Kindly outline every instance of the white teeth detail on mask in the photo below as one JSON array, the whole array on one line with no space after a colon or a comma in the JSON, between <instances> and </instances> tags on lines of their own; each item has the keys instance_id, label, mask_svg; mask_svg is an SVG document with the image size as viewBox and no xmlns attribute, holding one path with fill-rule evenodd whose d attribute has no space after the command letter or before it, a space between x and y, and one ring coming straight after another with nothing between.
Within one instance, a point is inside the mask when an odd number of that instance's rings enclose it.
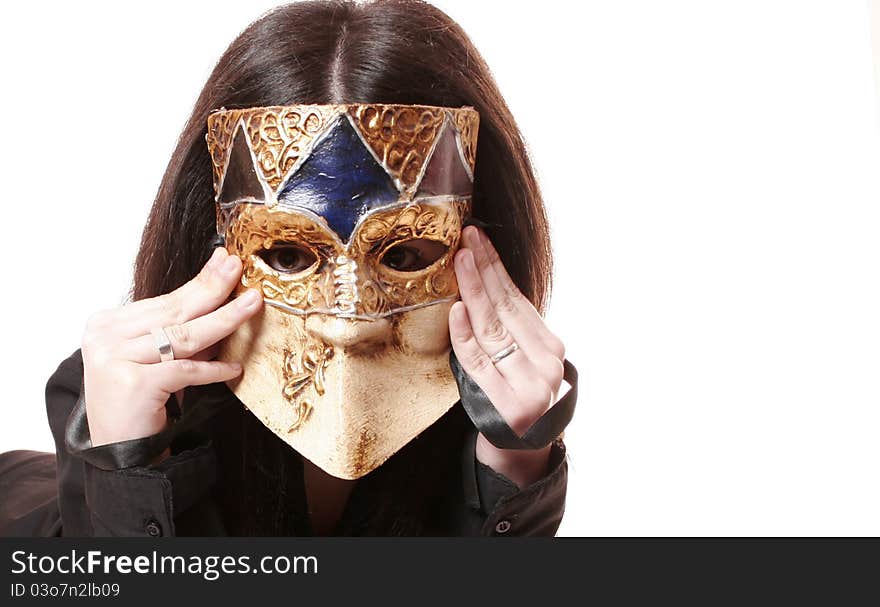
<instances>
[{"instance_id":1,"label":"white teeth detail on mask","mask_svg":"<svg viewBox=\"0 0 880 607\"><path fill-rule=\"evenodd\" d=\"M335 289L334 294L334 309L338 310L343 314L354 314L359 301L359 297L356 272L357 266L356 262L346 256L342 255L335 259L336 267L333 272Z\"/></svg>"}]
</instances>

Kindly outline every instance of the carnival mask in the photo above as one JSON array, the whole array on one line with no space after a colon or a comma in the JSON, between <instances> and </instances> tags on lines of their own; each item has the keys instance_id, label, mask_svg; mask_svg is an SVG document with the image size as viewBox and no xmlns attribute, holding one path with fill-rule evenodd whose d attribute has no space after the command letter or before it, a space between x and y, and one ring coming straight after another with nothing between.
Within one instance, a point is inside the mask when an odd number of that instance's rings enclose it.
<instances>
[{"instance_id":1,"label":"carnival mask","mask_svg":"<svg viewBox=\"0 0 880 607\"><path fill-rule=\"evenodd\" d=\"M270 430L327 473L351 480L368 474L443 415L460 397L449 366L448 312L459 294L452 263L470 207L479 117L472 108L361 104L269 107L214 111L208 118L207 142L213 163L218 232L230 253L242 258L244 269L236 295L251 287L262 292L264 309L223 342L219 359L241 361L244 373L229 384L234 393Z\"/></svg>"}]
</instances>

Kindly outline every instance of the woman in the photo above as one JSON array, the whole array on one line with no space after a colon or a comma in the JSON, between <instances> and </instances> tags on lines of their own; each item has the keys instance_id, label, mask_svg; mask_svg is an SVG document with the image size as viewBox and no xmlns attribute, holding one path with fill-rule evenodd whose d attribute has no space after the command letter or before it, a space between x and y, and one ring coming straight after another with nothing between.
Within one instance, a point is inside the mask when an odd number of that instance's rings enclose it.
<instances>
[{"instance_id":1,"label":"woman","mask_svg":"<svg viewBox=\"0 0 880 607\"><path fill-rule=\"evenodd\" d=\"M485 64L459 26L434 7L416 0L388 0L362 4L344 1L296 3L273 10L247 28L224 53L202 91L169 164L145 228L135 268L132 303L91 317L80 349L61 363L46 388L49 419L56 442L57 458L32 452L13 452L0 457L0 533L35 535L554 535L562 517L567 475L562 439L525 448L518 438L559 401L565 366L563 343L546 328L538 312L548 299L552 263L547 222L538 188L517 127ZM284 443L240 403L226 385L242 373L237 361L217 360L218 343L263 309L263 298L242 296L225 303L242 276L242 262L213 240L215 225L211 162L205 143L206 119L213 110L299 104L341 104L362 102L475 108L481 118L473 184L473 224L463 229L454 267L462 298L450 308L448 323L458 381L467 405L501 413L476 429L472 421L481 411L458 404L379 467L357 481L331 477ZM153 327L165 327L176 360L141 355ZM128 456L158 442L173 427L171 445L135 466ZM516 434L505 449L485 435L493 426ZM77 447L83 429L87 427L86 449ZM567 400L573 406L574 385Z\"/></svg>"}]
</instances>

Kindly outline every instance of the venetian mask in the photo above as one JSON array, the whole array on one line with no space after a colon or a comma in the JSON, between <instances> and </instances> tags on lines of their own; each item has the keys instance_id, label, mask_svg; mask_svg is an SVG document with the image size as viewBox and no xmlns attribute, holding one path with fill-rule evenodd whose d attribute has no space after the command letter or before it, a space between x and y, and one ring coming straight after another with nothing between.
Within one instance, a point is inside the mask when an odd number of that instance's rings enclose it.
<instances>
[{"instance_id":1,"label":"venetian mask","mask_svg":"<svg viewBox=\"0 0 880 607\"><path fill-rule=\"evenodd\" d=\"M479 117L473 109L402 105L353 104L268 107L214 111L208 118L207 141L213 164L218 230L229 252L242 258L244 269L236 294L252 287L263 293L263 310L222 343L219 359L240 361L244 373L229 384L234 393L270 430L327 473L351 480L368 474L443 415L460 397L449 366L448 312L458 293L452 262L470 208Z\"/></svg>"}]
</instances>

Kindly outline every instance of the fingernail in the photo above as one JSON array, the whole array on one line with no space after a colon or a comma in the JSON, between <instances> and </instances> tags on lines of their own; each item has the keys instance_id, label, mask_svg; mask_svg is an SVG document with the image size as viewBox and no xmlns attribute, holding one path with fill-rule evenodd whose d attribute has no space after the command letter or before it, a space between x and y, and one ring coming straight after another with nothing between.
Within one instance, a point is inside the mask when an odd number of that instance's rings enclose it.
<instances>
[{"instance_id":1,"label":"fingernail","mask_svg":"<svg viewBox=\"0 0 880 607\"><path fill-rule=\"evenodd\" d=\"M241 373L242 369L242 365L237 362L233 362L229 364L231 365L233 371L237 373Z\"/></svg>"},{"instance_id":2,"label":"fingernail","mask_svg":"<svg viewBox=\"0 0 880 607\"><path fill-rule=\"evenodd\" d=\"M466 235L468 243L468 248L475 248L479 243L479 234L477 228L470 226L467 229Z\"/></svg>"},{"instance_id":3,"label":"fingernail","mask_svg":"<svg viewBox=\"0 0 880 607\"><path fill-rule=\"evenodd\" d=\"M473 253L469 251L465 251L462 255L462 262L465 269L469 271L474 271L475 269Z\"/></svg>"},{"instance_id":4,"label":"fingernail","mask_svg":"<svg viewBox=\"0 0 880 607\"><path fill-rule=\"evenodd\" d=\"M242 295L239 298L240 305L244 307L251 307L258 303L260 297L258 292L253 289L249 289Z\"/></svg>"}]
</instances>

